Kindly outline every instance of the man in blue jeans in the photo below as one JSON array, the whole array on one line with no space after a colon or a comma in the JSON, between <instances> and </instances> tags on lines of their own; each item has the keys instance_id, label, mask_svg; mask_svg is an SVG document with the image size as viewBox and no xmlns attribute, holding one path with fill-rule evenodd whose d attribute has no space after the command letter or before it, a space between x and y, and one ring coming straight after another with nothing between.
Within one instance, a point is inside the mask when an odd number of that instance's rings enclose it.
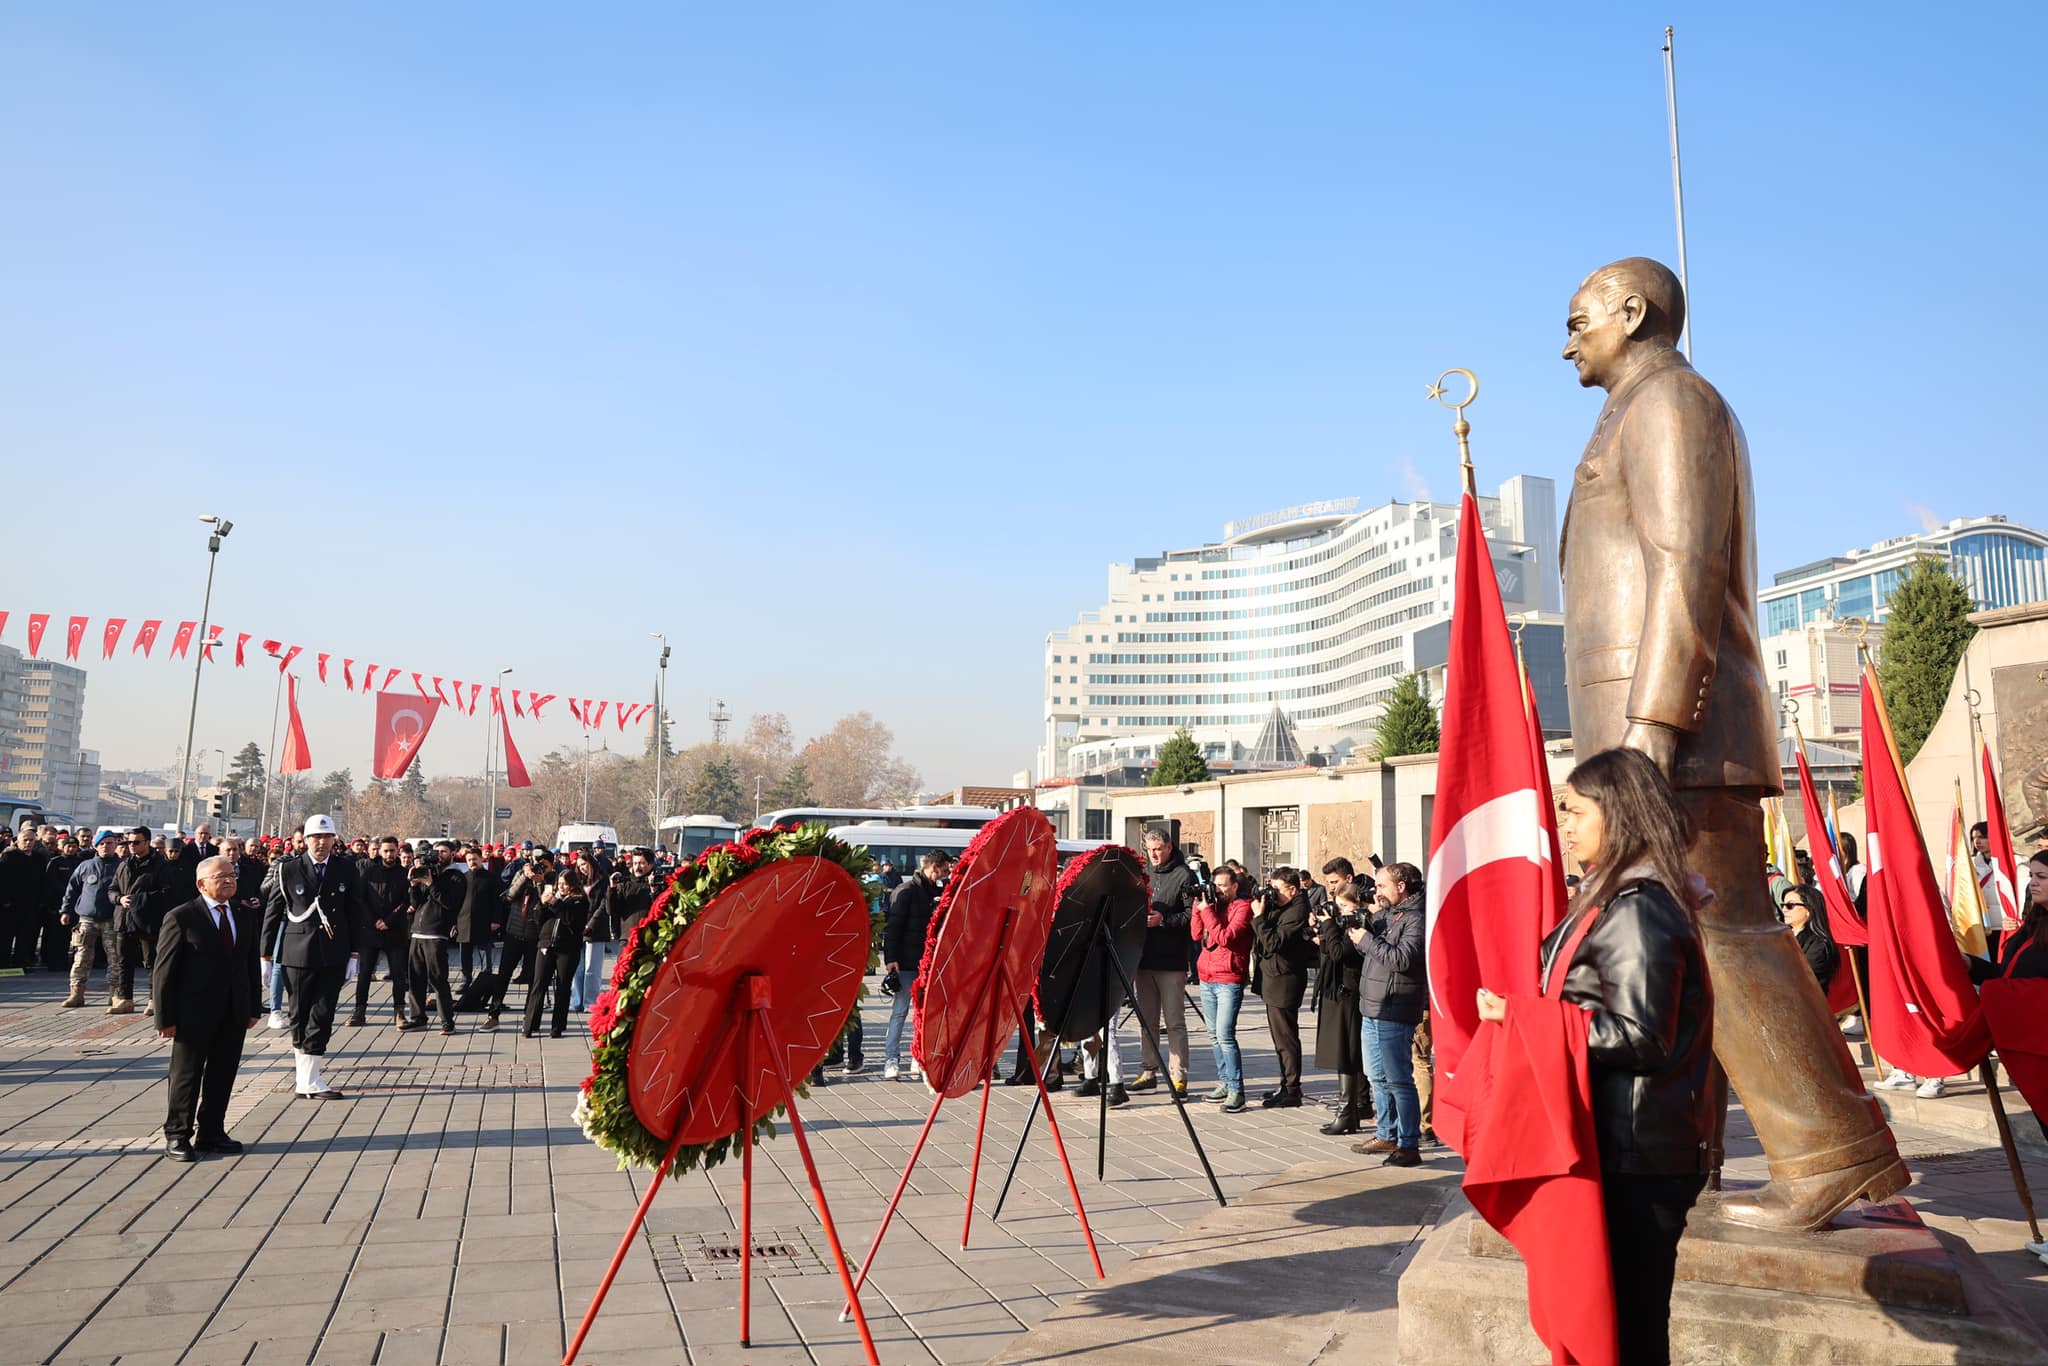
<instances>
[{"instance_id":1,"label":"man in blue jeans","mask_svg":"<svg viewBox=\"0 0 2048 1366\"><path fill-rule=\"evenodd\" d=\"M885 971L897 975L898 985L884 1039L884 1079L894 1080L903 1074L901 1045L904 1025L910 1013L912 988L924 953L927 933L952 863L949 854L933 849L922 856L917 874L903 881L892 897L884 929L883 954ZM909 1072L913 1079L918 1075L914 1059Z\"/></svg>"},{"instance_id":2,"label":"man in blue jeans","mask_svg":"<svg viewBox=\"0 0 2048 1366\"><path fill-rule=\"evenodd\" d=\"M1376 1138L1353 1146L1355 1151L1384 1154L1383 1165L1412 1167L1420 1165L1420 1104L1413 1071L1413 1039L1427 1004L1423 883L1419 869L1403 862L1380 866L1375 877L1375 896L1380 910L1362 927L1347 931L1364 960L1360 981L1361 1040L1363 1056L1375 1106Z\"/></svg>"}]
</instances>

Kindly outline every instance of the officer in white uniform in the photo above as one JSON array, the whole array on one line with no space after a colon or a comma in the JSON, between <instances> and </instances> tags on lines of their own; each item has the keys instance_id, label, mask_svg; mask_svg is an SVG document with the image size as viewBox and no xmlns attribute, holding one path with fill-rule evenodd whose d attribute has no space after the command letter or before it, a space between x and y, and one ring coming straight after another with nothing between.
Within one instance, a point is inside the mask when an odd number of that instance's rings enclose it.
<instances>
[{"instance_id":1,"label":"officer in white uniform","mask_svg":"<svg viewBox=\"0 0 2048 1366\"><path fill-rule=\"evenodd\" d=\"M368 915L367 889L354 862L337 851L338 831L330 815L314 815L304 825L307 852L278 861L266 890L266 908L260 944L267 950L278 944L276 965L265 959L265 971L284 971L290 999L290 1024L297 1072L295 1089L300 1098L341 1099L343 1094L325 1083L320 1073L341 991L360 969L353 928Z\"/></svg>"}]
</instances>

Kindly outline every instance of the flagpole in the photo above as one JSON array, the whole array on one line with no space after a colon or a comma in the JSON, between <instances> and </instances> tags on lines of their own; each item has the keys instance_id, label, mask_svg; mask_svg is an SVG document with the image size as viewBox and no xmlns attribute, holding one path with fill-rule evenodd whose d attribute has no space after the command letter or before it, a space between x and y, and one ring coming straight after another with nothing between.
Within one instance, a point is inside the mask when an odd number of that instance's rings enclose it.
<instances>
[{"instance_id":1,"label":"flagpole","mask_svg":"<svg viewBox=\"0 0 2048 1366\"><path fill-rule=\"evenodd\" d=\"M1666 25L1663 48L1669 133L1677 235L1678 272L1685 301L1685 324L1679 345L1689 362L1692 356L1692 337L1693 303L1688 277L1675 71L1675 29Z\"/></svg>"},{"instance_id":2,"label":"flagpole","mask_svg":"<svg viewBox=\"0 0 2048 1366\"><path fill-rule=\"evenodd\" d=\"M1873 1060L1873 1073L1882 1078L1886 1070L1876 1049L1874 1034L1871 1028L1867 994L1855 951L1855 946L1841 946L1842 956L1847 959L1856 991L1865 1042ZM1796 750L1802 759L1807 757L1801 728L1795 715L1791 718L1794 730ZM1831 842L1832 857L1839 861L1839 851ZM1847 888L1844 883L1841 890L1846 894ZM1840 838L1837 830L1835 838Z\"/></svg>"},{"instance_id":3,"label":"flagpole","mask_svg":"<svg viewBox=\"0 0 2048 1366\"><path fill-rule=\"evenodd\" d=\"M1470 369L1452 368L1442 373L1434 384L1427 387L1427 395L1455 413L1453 429L1459 445L1463 493L1476 496L1476 472L1470 455L1469 436L1471 427L1463 412L1476 398L1480 384ZM1468 394L1460 401L1447 401L1445 381L1452 375L1462 376L1469 385Z\"/></svg>"}]
</instances>

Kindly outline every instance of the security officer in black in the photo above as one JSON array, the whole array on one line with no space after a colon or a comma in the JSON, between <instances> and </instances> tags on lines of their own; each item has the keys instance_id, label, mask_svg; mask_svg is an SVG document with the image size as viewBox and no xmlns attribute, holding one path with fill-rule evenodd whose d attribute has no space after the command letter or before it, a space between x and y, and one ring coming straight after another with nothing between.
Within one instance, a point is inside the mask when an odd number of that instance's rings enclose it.
<instances>
[{"instance_id":1,"label":"security officer in black","mask_svg":"<svg viewBox=\"0 0 2048 1366\"><path fill-rule=\"evenodd\" d=\"M267 950L283 936L276 967L285 972L290 999L290 1018L297 1075L296 1093L302 1098L340 1099L343 1094L325 1084L320 1073L342 987L360 971L355 936L368 911L366 884L354 861L337 850L338 832L331 816L315 815L304 824L307 851L278 861L274 885L268 889L261 945Z\"/></svg>"},{"instance_id":2,"label":"security officer in black","mask_svg":"<svg viewBox=\"0 0 2048 1366\"><path fill-rule=\"evenodd\" d=\"M356 977L354 1010L348 1022L352 1027L365 1025L374 976L375 956L381 950L390 968L396 1029L420 1028L425 1021L409 1021L405 1005L410 957L410 901L407 870L399 863L397 837L384 835L376 844L374 856L356 861L366 892L367 911L357 927L361 969Z\"/></svg>"}]
</instances>

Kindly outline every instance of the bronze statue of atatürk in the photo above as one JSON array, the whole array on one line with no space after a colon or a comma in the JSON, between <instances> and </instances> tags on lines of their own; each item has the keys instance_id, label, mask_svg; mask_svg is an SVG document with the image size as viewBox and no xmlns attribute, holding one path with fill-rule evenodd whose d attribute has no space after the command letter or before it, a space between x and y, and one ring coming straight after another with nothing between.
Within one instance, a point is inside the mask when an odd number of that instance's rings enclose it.
<instances>
[{"instance_id":1,"label":"bronze statue of atat\u00fcrk","mask_svg":"<svg viewBox=\"0 0 2048 1366\"><path fill-rule=\"evenodd\" d=\"M1909 1181L1882 1113L1867 1092L1793 936L1777 919L1766 888L1760 798L1783 791L1772 705L1763 672L1757 620L1753 498L1746 438L1729 405L1677 350L1686 306L1678 279L1655 260L1631 257L1593 272L1571 300L1564 357L1576 366L1581 384L1609 394L1575 474L1561 549L1574 748L1582 757L1619 744L1642 750L1665 770L1697 830L1691 865L1714 893L1699 914L1716 996L1715 1052L1765 1148L1772 1180L1762 1191L1726 1195L1718 1212L1735 1222L1794 1229L1820 1228L1856 1198L1885 1199Z\"/></svg>"}]
</instances>

